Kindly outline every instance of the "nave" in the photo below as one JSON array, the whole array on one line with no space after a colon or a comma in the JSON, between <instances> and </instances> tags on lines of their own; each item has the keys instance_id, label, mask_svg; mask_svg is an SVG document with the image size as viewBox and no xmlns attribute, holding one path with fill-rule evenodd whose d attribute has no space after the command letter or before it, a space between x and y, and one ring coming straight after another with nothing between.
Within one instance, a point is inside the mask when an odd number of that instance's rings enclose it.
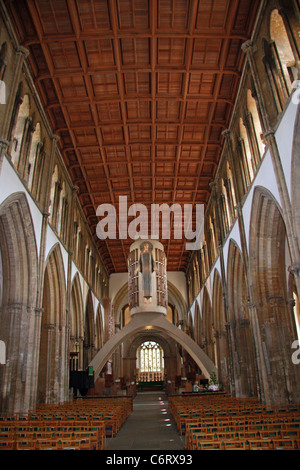
<instances>
[{"instance_id":1,"label":"nave","mask_svg":"<svg viewBox=\"0 0 300 470\"><path fill-rule=\"evenodd\" d=\"M168 405L168 398L163 391L146 391L142 392L138 392L133 401L133 410L117 435L113 438L107 440L107 450L180 450L184 449L184 443L183 436L178 433Z\"/></svg>"}]
</instances>

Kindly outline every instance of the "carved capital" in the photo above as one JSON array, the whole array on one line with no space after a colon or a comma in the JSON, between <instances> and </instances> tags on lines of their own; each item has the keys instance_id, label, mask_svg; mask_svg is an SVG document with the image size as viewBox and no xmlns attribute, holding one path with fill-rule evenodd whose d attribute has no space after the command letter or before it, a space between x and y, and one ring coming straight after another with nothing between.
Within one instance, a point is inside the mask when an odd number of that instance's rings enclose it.
<instances>
[{"instance_id":1,"label":"carved capital","mask_svg":"<svg viewBox=\"0 0 300 470\"><path fill-rule=\"evenodd\" d=\"M288 267L288 271L295 276L299 278L300 276L300 263L296 263L292 264L292 265Z\"/></svg>"},{"instance_id":2,"label":"carved capital","mask_svg":"<svg viewBox=\"0 0 300 470\"><path fill-rule=\"evenodd\" d=\"M230 138L232 134L232 133L230 129L225 129L227 130L224 130L220 133L226 138Z\"/></svg>"},{"instance_id":3,"label":"carved capital","mask_svg":"<svg viewBox=\"0 0 300 470\"><path fill-rule=\"evenodd\" d=\"M17 54L21 54L24 55L25 59L29 56L30 53L28 49L23 46L19 45L16 50Z\"/></svg>"},{"instance_id":4,"label":"carved capital","mask_svg":"<svg viewBox=\"0 0 300 470\"><path fill-rule=\"evenodd\" d=\"M247 40L247 41L243 43L241 47L242 51L246 53L251 51L253 48L253 41L251 40Z\"/></svg>"},{"instance_id":5,"label":"carved capital","mask_svg":"<svg viewBox=\"0 0 300 470\"><path fill-rule=\"evenodd\" d=\"M275 130L273 129L267 129L263 134L263 138L267 140L269 137L273 137L275 133Z\"/></svg>"}]
</instances>

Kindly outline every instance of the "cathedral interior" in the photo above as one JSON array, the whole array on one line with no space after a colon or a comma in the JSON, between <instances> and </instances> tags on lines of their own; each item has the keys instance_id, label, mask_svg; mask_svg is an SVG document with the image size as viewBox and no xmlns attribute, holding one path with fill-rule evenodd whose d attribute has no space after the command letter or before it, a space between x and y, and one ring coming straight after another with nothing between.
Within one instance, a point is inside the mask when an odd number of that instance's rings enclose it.
<instances>
[{"instance_id":1,"label":"cathedral interior","mask_svg":"<svg viewBox=\"0 0 300 470\"><path fill-rule=\"evenodd\" d=\"M131 403L145 391L165 393L179 432L189 433L177 416L188 400L216 400L284 409L299 418L300 377L300 0L0 0L0 424L8 414L19 416L77 403ZM6 428L0 429L0 447L10 446ZM299 426L291 448L300 448ZM96 445L104 449L105 433ZM11 448L20 445L15 436Z\"/></svg>"}]
</instances>

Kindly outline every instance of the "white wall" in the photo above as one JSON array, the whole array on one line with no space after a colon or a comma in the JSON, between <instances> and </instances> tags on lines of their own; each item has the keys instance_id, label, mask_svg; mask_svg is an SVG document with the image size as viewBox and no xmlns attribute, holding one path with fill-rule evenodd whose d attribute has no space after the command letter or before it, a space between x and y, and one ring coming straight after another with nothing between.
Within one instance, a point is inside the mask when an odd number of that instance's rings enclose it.
<instances>
[{"instance_id":1,"label":"white wall","mask_svg":"<svg viewBox=\"0 0 300 470\"><path fill-rule=\"evenodd\" d=\"M28 204L30 209L34 230L36 242L38 257L40 252L41 231L42 223L42 215L34 201L21 181L15 171L8 159L4 155L0 176L0 204L2 204L11 194L19 192L25 193Z\"/></svg>"}]
</instances>

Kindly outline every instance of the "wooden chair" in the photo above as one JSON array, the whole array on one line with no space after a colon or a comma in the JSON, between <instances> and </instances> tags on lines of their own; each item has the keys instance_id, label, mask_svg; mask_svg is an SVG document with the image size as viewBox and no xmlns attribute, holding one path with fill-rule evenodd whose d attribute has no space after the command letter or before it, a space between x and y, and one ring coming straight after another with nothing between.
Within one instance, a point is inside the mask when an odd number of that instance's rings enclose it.
<instances>
[{"instance_id":1,"label":"wooden chair","mask_svg":"<svg viewBox=\"0 0 300 470\"><path fill-rule=\"evenodd\" d=\"M15 439L9 438L8 439L6 438L2 440L2 438L0 438L0 451L5 450L15 450Z\"/></svg>"},{"instance_id":2,"label":"wooden chair","mask_svg":"<svg viewBox=\"0 0 300 470\"><path fill-rule=\"evenodd\" d=\"M287 437L288 438L282 437L280 438L278 438L272 439L273 443L273 449L276 450L294 450L298 449L297 441L296 439Z\"/></svg>"},{"instance_id":3,"label":"wooden chair","mask_svg":"<svg viewBox=\"0 0 300 470\"><path fill-rule=\"evenodd\" d=\"M257 438L259 439L247 439L247 441L249 445L249 450L271 450L273 449L273 445L272 440L267 438L265 439Z\"/></svg>"},{"instance_id":4,"label":"wooden chair","mask_svg":"<svg viewBox=\"0 0 300 470\"><path fill-rule=\"evenodd\" d=\"M216 440L197 439L197 450L221 450L221 442L220 442Z\"/></svg>"},{"instance_id":5,"label":"wooden chair","mask_svg":"<svg viewBox=\"0 0 300 470\"><path fill-rule=\"evenodd\" d=\"M221 445L221 449L224 450L245 450L247 447L247 441L244 439L225 439L227 440L222 440Z\"/></svg>"}]
</instances>

